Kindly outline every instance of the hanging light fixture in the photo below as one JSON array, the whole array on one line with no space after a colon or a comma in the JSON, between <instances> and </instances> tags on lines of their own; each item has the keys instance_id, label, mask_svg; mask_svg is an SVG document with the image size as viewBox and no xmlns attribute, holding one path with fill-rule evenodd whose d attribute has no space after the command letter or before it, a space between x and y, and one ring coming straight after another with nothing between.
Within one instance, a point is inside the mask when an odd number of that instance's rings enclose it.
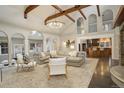
<instances>
[{"instance_id":1,"label":"hanging light fixture","mask_svg":"<svg viewBox=\"0 0 124 93\"><path fill-rule=\"evenodd\" d=\"M46 23L47 26L53 29L58 29L62 28L62 27L65 23L60 21L54 20L52 21L50 21ZM56 14L56 11L55 12Z\"/></svg>"},{"instance_id":2,"label":"hanging light fixture","mask_svg":"<svg viewBox=\"0 0 124 93\"><path fill-rule=\"evenodd\" d=\"M56 21L53 21L47 22L47 26L48 26L53 29L57 29L62 28L62 27L64 24L64 22L58 21L54 20Z\"/></svg>"}]
</instances>

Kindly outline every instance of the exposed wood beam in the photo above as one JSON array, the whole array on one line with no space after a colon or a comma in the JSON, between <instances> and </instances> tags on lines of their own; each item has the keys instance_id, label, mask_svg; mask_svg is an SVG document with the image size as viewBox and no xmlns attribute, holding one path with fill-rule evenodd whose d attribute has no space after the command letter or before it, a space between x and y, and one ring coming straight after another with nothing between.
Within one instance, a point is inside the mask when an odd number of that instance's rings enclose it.
<instances>
[{"instance_id":1,"label":"exposed wood beam","mask_svg":"<svg viewBox=\"0 0 124 93\"><path fill-rule=\"evenodd\" d=\"M57 13L46 18L45 21L45 26L48 20L52 20L53 19L67 14L80 10L80 9L88 7L90 5L80 5L73 7L63 11L59 13Z\"/></svg>"},{"instance_id":2,"label":"exposed wood beam","mask_svg":"<svg viewBox=\"0 0 124 93\"><path fill-rule=\"evenodd\" d=\"M86 21L86 16L84 14L80 9L79 11L80 13L84 18Z\"/></svg>"},{"instance_id":3,"label":"exposed wood beam","mask_svg":"<svg viewBox=\"0 0 124 93\"><path fill-rule=\"evenodd\" d=\"M116 17L114 23L114 29L116 26L120 26L124 21L124 5L120 5L122 6L120 7Z\"/></svg>"},{"instance_id":4,"label":"exposed wood beam","mask_svg":"<svg viewBox=\"0 0 124 93\"><path fill-rule=\"evenodd\" d=\"M25 9L24 14L24 18L27 19L27 14L40 5L30 5Z\"/></svg>"},{"instance_id":5,"label":"exposed wood beam","mask_svg":"<svg viewBox=\"0 0 124 93\"><path fill-rule=\"evenodd\" d=\"M96 5L98 14L99 17L100 15L100 10L99 5Z\"/></svg>"},{"instance_id":6,"label":"exposed wood beam","mask_svg":"<svg viewBox=\"0 0 124 93\"><path fill-rule=\"evenodd\" d=\"M63 10L56 5L52 5L52 7L53 7L59 11L59 12L63 12ZM66 14L65 16L69 18L72 22L76 22L75 21L73 18Z\"/></svg>"}]
</instances>

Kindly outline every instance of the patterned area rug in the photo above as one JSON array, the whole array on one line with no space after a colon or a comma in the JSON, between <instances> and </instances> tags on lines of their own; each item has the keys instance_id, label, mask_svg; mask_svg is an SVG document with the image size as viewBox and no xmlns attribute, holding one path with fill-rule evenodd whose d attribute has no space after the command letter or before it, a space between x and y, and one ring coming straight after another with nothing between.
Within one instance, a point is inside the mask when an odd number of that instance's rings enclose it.
<instances>
[{"instance_id":1,"label":"patterned area rug","mask_svg":"<svg viewBox=\"0 0 124 93\"><path fill-rule=\"evenodd\" d=\"M84 88L82 87L87 88L89 84L96 67L98 60L99 59L88 59L90 58L86 59L86 63L85 63L80 67L75 67L69 66L67 67L68 75L67 73L68 79L66 79L64 75L56 76L51 76L51 78L52 79L48 80L48 68L46 64L42 65L37 65L37 68L36 66L35 70L28 72L16 72L16 67L12 67L4 68L3 71L3 79L2 84L0 81L0 87L5 88Z\"/></svg>"}]
</instances>

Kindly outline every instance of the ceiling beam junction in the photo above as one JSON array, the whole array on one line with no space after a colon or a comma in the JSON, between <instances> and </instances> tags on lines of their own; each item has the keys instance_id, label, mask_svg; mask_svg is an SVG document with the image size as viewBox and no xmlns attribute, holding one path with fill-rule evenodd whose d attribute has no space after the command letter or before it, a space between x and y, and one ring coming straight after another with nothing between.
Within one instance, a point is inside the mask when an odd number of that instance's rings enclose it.
<instances>
[{"instance_id":1,"label":"ceiling beam junction","mask_svg":"<svg viewBox=\"0 0 124 93\"><path fill-rule=\"evenodd\" d=\"M84 8L88 7L90 5L78 5L76 6L75 6L71 8L65 10L59 13L54 14L46 18L44 22L46 26L47 21L57 18L61 16L66 15L73 12L77 11Z\"/></svg>"},{"instance_id":2,"label":"ceiling beam junction","mask_svg":"<svg viewBox=\"0 0 124 93\"><path fill-rule=\"evenodd\" d=\"M56 5L50 5L59 11L60 12L64 11ZM76 22L75 21L73 18L66 14L65 16L71 20L72 22Z\"/></svg>"}]
</instances>

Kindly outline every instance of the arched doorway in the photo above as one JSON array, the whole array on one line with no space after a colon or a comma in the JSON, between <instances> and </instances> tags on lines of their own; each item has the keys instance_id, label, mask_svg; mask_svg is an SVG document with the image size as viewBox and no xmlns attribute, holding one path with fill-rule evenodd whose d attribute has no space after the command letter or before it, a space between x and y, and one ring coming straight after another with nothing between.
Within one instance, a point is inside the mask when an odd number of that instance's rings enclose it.
<instances>
[{"instance_id":1,"label":"arched doorway","mask_svg":"<svg viewBox=\"0 0 124 93\"><path fill-rule=\"evenodd\" d=\"M1 31L0 32L0 64L4 64L2 65L7 66L9 65L8 58L9 60L8 51L8 37L6 33Z\"/></svg>"}]
</instances>

